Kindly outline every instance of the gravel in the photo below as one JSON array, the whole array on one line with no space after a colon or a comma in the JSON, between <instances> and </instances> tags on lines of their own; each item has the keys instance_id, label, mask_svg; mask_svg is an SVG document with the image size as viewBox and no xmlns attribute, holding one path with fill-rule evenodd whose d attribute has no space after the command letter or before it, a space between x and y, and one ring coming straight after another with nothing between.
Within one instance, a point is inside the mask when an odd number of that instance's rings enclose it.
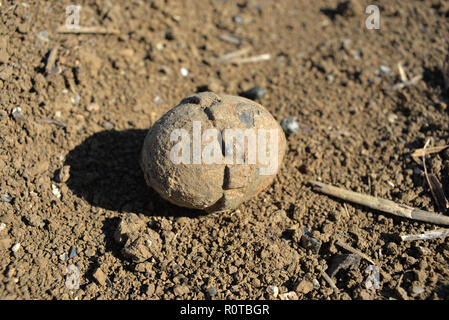
<instances>
[{"instance_id":1,"label":"gravel","mask_svg":"<svg viewBox=\"0 0 449 320\"><path fill-rule=\"evenodd\" d=\"M286 118L282 120L280 124L286 135L288 136L296 134L299 132L300 126L297 120L293 118Z\"/></svg>"},{"instance_id":2,"label":"gravel","mask_svg":"<svg viewBox=\"0 0 449 320\"><path fill-rule=\"evenodd\" d=\"M216 288L212 287L210 288L208 288L207 291L210 297L212 297L216 295L217 295L218 292L217 292Z\"/></svg>"},{"instance_id":3,"label":"gravel","mask_svg":"<svg viewBox=\"0 0 449 320\"><path fill-rule=\"evenodd\" d=\"M6 194L2 194L1 197L2 202L6 202L6 203L10 202L13 198L10 196Z\"/></svg>"},{"instance_id":4,"label":"gravel","mask_svg":"<svg viewBox=\"0 0 449 320\"><path fill-rule=\"evenodd\" d=\"M74 246L72 246L70 250L69 257L70 259L76 257L77 253L77 248Z\"/></svg>"}]
</instances>

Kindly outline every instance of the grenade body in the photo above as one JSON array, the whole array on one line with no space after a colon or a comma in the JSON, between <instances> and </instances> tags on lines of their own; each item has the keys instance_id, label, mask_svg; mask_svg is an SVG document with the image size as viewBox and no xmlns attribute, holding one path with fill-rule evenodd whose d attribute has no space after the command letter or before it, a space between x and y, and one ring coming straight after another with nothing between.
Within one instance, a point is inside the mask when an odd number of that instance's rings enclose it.
<instances>
[{"instance_id":1,"label":"grenade body","mask_svg":"<svg viewBox=\"0 0 449 320\"><path fill-rule=\"evenodd\" d=\"M235 209L243 202L252 197L271 184L282 162L286 147L285 135L277 122L265 108L253 101L245 98L225 95L219 96L211 92L204 92L184 99L160 118L150 129L144 141L140 162L147 184L157 191L164 199L178 206L214 212Z\"/></svg>"}]
</instances>

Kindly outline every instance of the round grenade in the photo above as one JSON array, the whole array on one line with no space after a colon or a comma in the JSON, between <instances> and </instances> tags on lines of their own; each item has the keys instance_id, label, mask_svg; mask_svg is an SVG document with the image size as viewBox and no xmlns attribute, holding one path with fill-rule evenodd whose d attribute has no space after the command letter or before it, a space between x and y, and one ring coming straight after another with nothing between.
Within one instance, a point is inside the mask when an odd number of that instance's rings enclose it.
<instances>
[{"instance_id":1,"label":"round grenade","mask_svg":"<svg viewBox=\"0 0 449 320\"><path fill-rule=\"evenodd\" d=\"M235 209L243 202L254 196L272 183L281 165L286 148L286 138L279 124L263 106L251 100L241 97L226 95L219 96L211 92L202 92L184 99L176 106L163 115L150 129L144 141L140 162L147 184L159 193L161 197L178 206L214 212Z\"/></svg>"}]
</instances>

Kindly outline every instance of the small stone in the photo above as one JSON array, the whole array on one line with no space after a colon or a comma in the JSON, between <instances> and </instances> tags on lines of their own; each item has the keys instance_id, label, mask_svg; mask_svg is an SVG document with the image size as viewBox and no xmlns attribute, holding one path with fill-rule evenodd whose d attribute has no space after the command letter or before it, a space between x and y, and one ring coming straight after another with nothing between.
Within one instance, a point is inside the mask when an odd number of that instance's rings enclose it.
<instances>
[{"instance_id":1,"label":"small stone","mask_svg":"<svg viewBox=\"0 0 449 320\"><path fill-rule=\"evenodd\" d=\"M135 269L137 272L146 273L151 273L153 270L153 264L149 262L144 262L136 264Z\"/></svg>"},{"instance_id":2,"label":"small stone","mask_svg":"<svg viewBox=\"0 0 449 320\"><path fill-rule=\"evenodd\" d=\"M319 288L320 286L319 281L317 279L313 279L312 281L315 288Z\"/></svg>"},{"instance_id":3,"label":"small stone","mask_svg":"<svg viewBox=\"0 0 449 320\"><path fill-rule=\"evenodd\" d=\"M39 227L40 223L41 223L41 219L38 215L34 214L30 214L30 215L26 217L26 222L27 220L28 225L35 227Z\"/></svg>"},{"instance_id":4,"label":"small stone","mask_svg":"<svg viewBox=\"0 0 449 320\"><path fill-rule=\"evenodd\" d=\"M180 72L183 77L187 77L189 73L189 72L186 68L182 67L180 70Z\"/></svg>"},{"instance_id":5,"label":"small stone","mask_svg":"<svg viewBox=\"0 0 449 320\"><path fill-rule=\"evenodd\" d=\"M101 269L99 266L93 274L93 278L102 286L104 286L106 285L107 277Z\"/></svg>"},{"instance_id":6,"label":"small stone","mask_svg":"<svg viewBox=\"0 0 449 320\"><path fill-rule=\"evenodd\" d=\"M146 293L148 296L152 296L154 294L155 290L156 289L154 284L152 283L150 283L147 288Z\"/></svg>"},{"instance_id":7,"label":"small stone","mask_svg":"<svg viewBox=\"0 0 449 320\"><path fill-rule=\"evenodd\" d=\"M16 121L22 119L23 117L23 112L21 108L19 107L15 107L14 109L13 107L12 113L11 113L13 117Z\"/></svg>"},{"instance_id":8,"label":"small stone","mask_svg":"<svg viewBox=\"0 0 449 320\"><path fill-rule=\"evenodd\" d=\"M68 256L67 253L62 253L64 254L59 255L59 260L60 258L61 262L66 262L68 260Z\"/></svg>"},{"instance_id":9,"label":"small stone","mask_svg":"<svg viewBox=\"0 0 449 320\"><path fill-rule=\"evenodd\" d=\"M114 126L113 125L111 122L107 121L103 124L103 125L105 129L110 129Z\"/></svg>"},{"instance_id":10,"label":"small stone","mask_svg":"<svg viewBox=\"0 0 449 320\"><path fill-rule=\"evenodd\" d=\"M396 114L392 113L391 112L388 116L388 121L391 123L393 123L397 121L398 117Z\"/></svg>"},{"instance_id":11,"label":"small stone","mask_svg":"<svg viewBox=\"0 0 449 320\"><path fill-rule=\"evenodd\" d=\"M145 261L153 257L158 257L162 246L162 241L158 233L146 226L145 222L135 214L126 214L122 219L114 235L115 240L120 244L123 245L122 254L135 262L140 263Z\"/></svg>"},{"instance_id":12,"label":"small stone","mask_svg":"<svg viewBox=\"0 0 449 320\"><path fill-rule=\"evenodd\" d=\"M38 34L39 39L41 39L41 40L46 42L50 41L49 36L47 31L40 31Z\"/></svg>"},{"instance_id":13,"label":"small stone","mask_svg":"<svg viewBox=\"0 0 449 320\"><path fill-rule=\"evenodd\" d=\"M314 289L314 285L311 281L305 280L301 280L296 287L295 291L299 293L306 294L308 293Z\"/></svg>"},{"instance_id":14,"label":"small stone","mask_svg":"<svg viewBox=\"0 0 449 320\"><path fill-rule=\"evenodd\" d=\"M0 232L6 229L6 224L4 223L0 223Z\"/></svg>"},{"instance_id":15,"label":"small stone","mask_svg":"<svg viewBox=\"0 0 449 320\"><path fill-rule=\"evenodd\" d=\"M364 290L361 290L359 294L360 299L365 300L370 300L372 299L371 295L368 291Z\"/></svg>"},{"instance_id":16,"label":"small stone","mask_svg":"<svg viewBox=\"0 0 449 320\"><path fill-rule=\"evenodd\" d=\"M94 248L90 247L85 250L85 255L89 257L90 257L94 256L96 251L95 252Z\"/></svg>"},{"instance_id":17,"label":"small stone","mask_svg":"<svg viewBox=\"0 0 449 320\"><path fill-rule=\"evenodd\" d=\"M279 292L279 288L277 286L271 285L267 287L267 290L268 294L276 298L278 296Z\"/></svg>"},{"instance_id":18,"label":"small stone","mask_svg":"<svg viewBox=\"0 0 449 320\"><path fill-rule=\"evenodd\" d=\"M286 135L288 136L296 134L299 132L300 126L297 120L293 118L286 118L282 120L280 124Z\"/></svg>"},{"instance_id":19,"label":"small stone","mask_svg":"<svg viewBox=\"0 0 449 320\"><path fill-rule=\"evenodd\" d=\"M255 86L255 87L241 93L240 92L240 96L253 100L259 100L264 98L266 93L265 94L265 89L259 86Z\"/></svg>"},{"instance_id":20,"label":"small stone","mask_svg":"<svg viewBox=\"0 0 449 320\"><path fill-rule=\"evenodd\" d=\"M391 76L392 74L391 69L387 66L381 65L379 69L381 73L386 74Z\"/></svg>"},{"instance_id":21,"label":"small stone","mask_svg":"<svg viewBox=\"0 0 449 320\"><path fill-rule=\"evenodd\" d=\"M236 266L232 265L228 267L228 272L229 274L233 274L237 272L238 270L238 268Z\"/></svg>"},{"instance_id":22,"label":"small stone","mask_svg":"<svg viewBox=\"0 0 449 320\"><path fill-rule=\"evenodd\" d=\"M11 66L7 66L0 71L0 79L5 81L9 79L13 74L13 68Z\"/></svg>"},{"instance_id":23,"label":"small stone","mask_svg":"<svg viewBox=\"0 0 449 320\"><path fill-rule=\"evenodd\" d=\"M74 246L72 246L70 250L69 257L69 259L76 257L77 253L77 248Z\"/></svg>"},{"instance_id":24,"label":"small stone","mask_svg":"<svg viewBox=\"0 0 449 320\"><path fill-rule=\"evenodd\" d=\"M79 93L75 93L74 96L71 97L71 100L72 104L77 105L80 103L81 97Z\"/></svg>"},{"instance_id":25,"label":"small stone","mask_svg":"<svg viewBox=\"0 0 449 320\"><path fill-rule=\"evenodd\" d=\"M9 265L6 271L6 277L11 278L13 277L16 272L16 270L13 265Z\"/></svg>"},{"instance_id":26,"label":"small stone","mask_svg":"<svg viewBox=\"0 0 449 320\"><path fill-rule=\"evenodd\" d=\"M397 255L398 251L398 249L397 244L393 242L390 242L385 246L384 251L385 253L389 255Z\"/></svg>"},{"instance_id":27,"label":"small stone","mask_svg":"<svg viewBox=\"0 0 449 320\"><path fill-rule=\"evenodd\" d=\"M16 253L17 252L18 252L21 247L20 243L16 243L16 245L15 243L11 249L12 251Z\"/></svg>"},{"instance_id":28,"label":"small stone","mask_svg":"<svg viewBox=\"0 0 449 320\"><path fill-rule=\"evenodd\" d=\"M154 103L159 104L163 103L163 99L161 97L157 96L153 99L153 101Z\"/></svg>"},{"instance_id":29,"label":"small stone","mask_svg":"<svg viewBox=\"0 0 449 320\"><path fill-rule=\"evenodd\" d=\"M60 182L64 183L68 181L70 177L70 167L69 165L65 165L59 170L58 174L58 178L59 182Z\"/></svg>"},{"instance_id":30,"label":"small stone","mask_svg":"<svg viewBox=\"0 0 449 320\"><path fill-rule=\"evenodd\" d=\"M189 291L188 287L187 287L183 285L178 285L173 288L173 293L177 296L183 296L183 295L188 293Z\"/></svg>"},{"instance_id":31,"label":"small stone","mask_svg":"<svg viewBox=\"0 0 449 320\"><path fill-rule=\"evenodd\" d=\"M2 194L1 197L2 202L6 202L6 203L10 202L13 198L10 196L6 194Z\"/></svg>"},{"instance_id":32,"label":"small stone","mask_svg":"<svg viewBox=\"0 0 449 320\"><path fill-rule=\"evenodd\" d=\"M345 269L357 269L360 264L361 259L359 255L353 254L342 254L338 255L335 255L332 260L332 262L329 268L328 273L330 277L334 278L335 276L340 270Z\"/></svg>"},{"instance_id":33,"label":"small stone","mask_svg":"<svg viewBox=\"0 0 449 320\"><path fill-rule=\"evenodd\" d=\"M54 195L59 199L61 198L61 194L59 189L56 185L52 184L51 186L53 195Z\"/></svg>"},{"instance_id":34,"label":"small stone","mask_svg":"<svg viewBox=\"0 0 449 320\"><path fill-rule=\"evenodd\" d=\"M216 288L212 287L210 288L209 289L208 287L207 292L210 297L212 297L216 296L218 292L217 292Z\"/></svg>"},{"instance_id":35,"label":"small stone","mask_svg":"<svg viewBox=\"0 0 449 320\"><path fill-rule=\"evenodd\" d=\"M417 286L413 286L412 289L412 293L416 295L418 295L423 293L426 291L421 287Z\"/></svg>"},{"instance_id":36,"label":"small stone","mask_svg":"<svg viewBox=\"0 0 449 320\"><path fill-rule=\"evenodd\" d=\"M87 106L87 111L92 112L100 110L100 107L98 103L93 102L91 103Z\"/></svg>"},{"instance_id":37,"label":"small stone","mask_svg":"<svg viewBox=\"0 0 449 320\"><path fill-rule=\"evenodd\" d=\"M298 300L298 296L297 296L296 292L292 291L291 292L285 293L279 295L280 300Z\"/></svg>"},{"instance_id":38,"label":"small stone","mask_svg":"<svg viewBox=\"0 0 449 320\"><path fill-rule=\"evenodd\" d=\"M242 24L243 22L243 18L241 16L237 15L233 17L233 21L238 24Z\"/></svg>"}]
</instances>

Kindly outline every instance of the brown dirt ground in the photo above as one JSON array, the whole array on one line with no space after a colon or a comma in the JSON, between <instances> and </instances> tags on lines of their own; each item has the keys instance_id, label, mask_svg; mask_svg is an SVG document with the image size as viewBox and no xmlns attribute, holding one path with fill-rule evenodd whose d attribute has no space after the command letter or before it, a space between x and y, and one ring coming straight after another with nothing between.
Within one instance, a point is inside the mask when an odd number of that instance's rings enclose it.
<instances>
[{"instance_id":1,"label":"brown dirt ground","mask_svg":"<svg viewBox=\"0 0 449 320\"><path fill-rule=\"evenodd\" d=\"M0 299L207 299L209 288L216 288L218 299L268 299L267 286L276 285L281 293L295 291L300 299L449 299L449 241L400 242L395 235L434 230L436 226L404 219L347 204L312 191L306 181L314 179L432 211L437 210L421 170L408 154L431 137L434 145L449 144L448 93L445 89L442 65L448 59L449 9L447 1L373 1L381 10L381 30L367 30L364 23L367 16L363 11L370 1L359 1L354 15L336 9L339 1L269 0L151 1L81 1L81 26L103 26L120 30L120 35L62 34L55 31L66 19L65 9L72 1L1 1L0 12L0 150L1 194L12 196L12 201L0 203L0 291ZM260 101L279 122L286 117L296 117L303 127L299 134L288 137L288 150L280 174L269 188L231 213L208 214L172 206L146 186L137 160L144 136L153 122L187 95L207 88L218 93L236 94L255 85L263 86L268 94ZM336 254L347 253L333 243L339 238L373 258L382 270L379 290L365 289L367 261L362 260L358 268L338 272L334 280L341 293L335 295L320 274L319 267L329 265ZM215 58L244 47L252 47L251 55L270 53L272 60L249 64L217 64ZM428 165L449 194L449 150L429 157ZM318 254L301 248L295 229L306 227L323 243ZM398 62L402 62L408 77L423 76L415 85L393 91L383 90L399 81ZM74 264L81 274L79 289L68 289L66 267ZM54 68L45 71L51 49L58 46ZM240 46L220 40L222 34L231 34L241 39ZM142 249L149 237L153 239L152 253ZM74 246L76 256L61 260ZM391 74L380 72L380 66L389 66ZM188 77L181 77L180 67L188 69ZM240 25L232 19L237 15L243 19ZM19 106L23 114L12 111Z\"/></svg>"}]
</instances>

